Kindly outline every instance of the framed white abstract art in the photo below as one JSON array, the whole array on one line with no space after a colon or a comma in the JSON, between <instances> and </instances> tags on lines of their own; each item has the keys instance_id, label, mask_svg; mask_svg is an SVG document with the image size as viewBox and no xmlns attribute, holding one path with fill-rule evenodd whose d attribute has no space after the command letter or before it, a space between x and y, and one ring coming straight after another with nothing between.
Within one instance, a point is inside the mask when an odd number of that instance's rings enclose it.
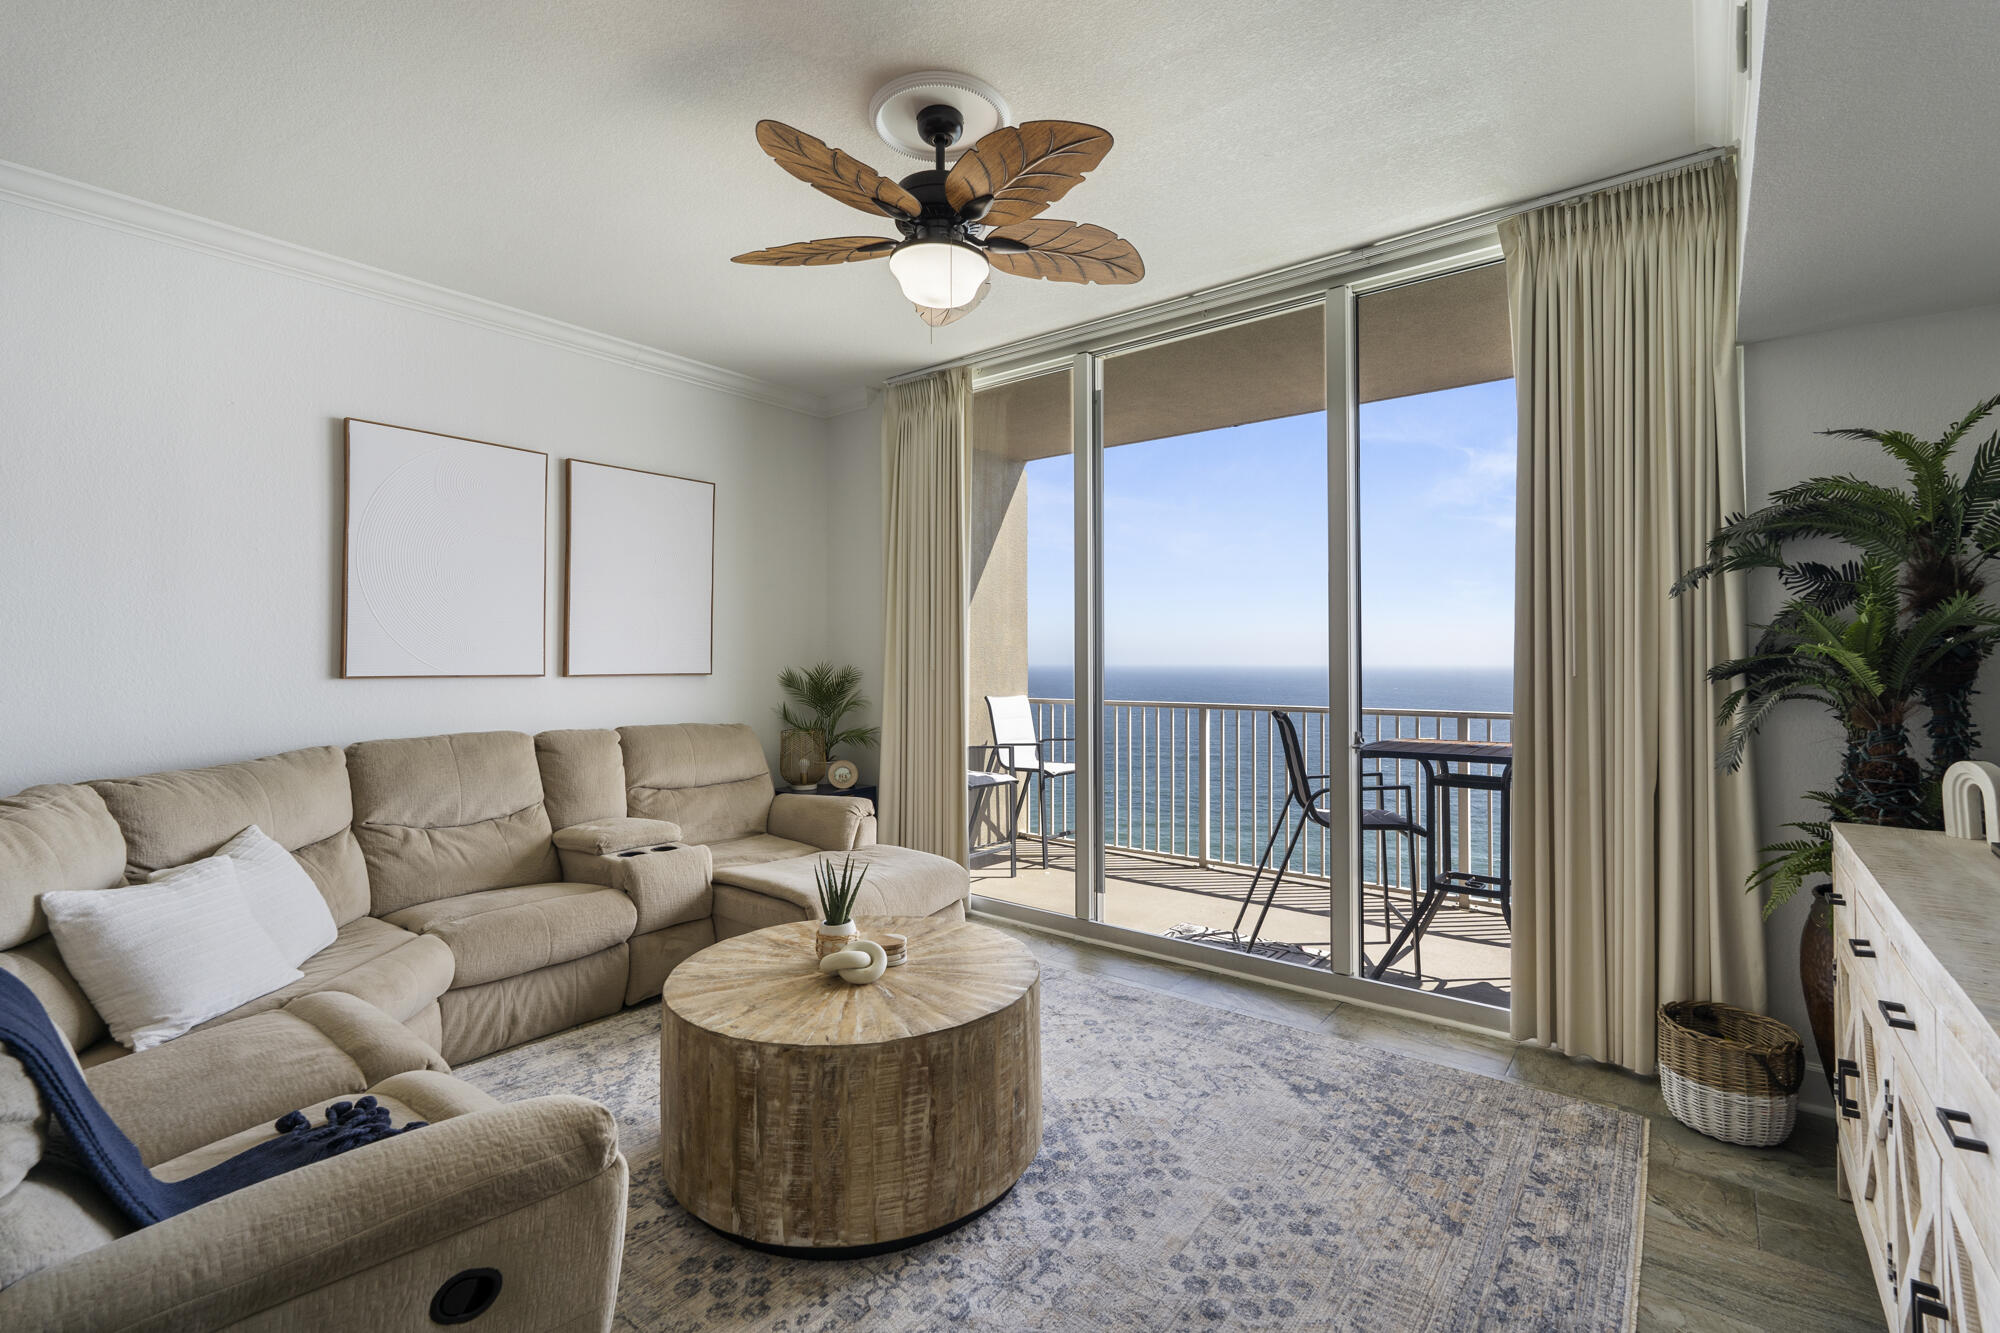
<instances>
[{"instance_id":1,"label":"framed white abstract art","mask_svg":"<svg viewBox=\"0 0 2000 1333\"><path fill-rule=\"evenodd\" d=\"M342 674L346 678L540 676L546 673L548 456L540 452L350 418L345 421L346 486Z\"/></svg>"},{"instance_id":2,"label":"framed white abstract art","mask_svg":"<svg viewBox=\"0 0 2000 1333\"><path fill-rule=\"evenodd\" d=\"M566 461L567 522L564 674L571 676L632 675L704 675L712 673L715 483L572 459Z\"/></svg>"}]
</instances>

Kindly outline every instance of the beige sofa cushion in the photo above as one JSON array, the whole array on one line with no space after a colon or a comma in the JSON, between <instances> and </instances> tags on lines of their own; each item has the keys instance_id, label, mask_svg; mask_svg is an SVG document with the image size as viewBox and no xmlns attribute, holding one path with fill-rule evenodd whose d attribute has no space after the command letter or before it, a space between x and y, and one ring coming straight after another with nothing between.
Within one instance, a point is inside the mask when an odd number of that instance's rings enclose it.
<instances>
[{"instance_id":1,"label":"beige sofa cushion","mask_svg":"<svg viewBox=\"0 0 2000 1333\"><path fill-rule=\"evenodd\" d=\"M624 942L585 957L486 983L453 990L440 999L443 1055L455 1063L470 1061L486 1054L615 1014L622 1008L629 971L629 942Z\"/></svg>"},{"instance_id":2,"label":"beige sofa cushion","mask_svg":"<svg viewBox=\"0 0 2000 1333\"><path fill-rule=\"evenodd\" d=\"M560 876L532 738L517 732L488 732L356 743L347 749L357 837L366 860L374 915L386 916L417 905L469 893L556 880Z\"/></svg>"},{"instance_id":3,"label":"beige sofa cushion","mask_svg":"<svg viewBox=\"0 0 2000 1333\"><path fill-rule=\"evenodd\" d=\"M57 1265L109 1243L134 1230L109 1198L84 1176L53 1161L36 1168L19 1187L0 1197L0 1289L47 1267Z\"/></svg>"},{"instance_id":4,"label":"beige sofa cushion","mask_svg":"<svg viewBox=\"0 0 2000 1333\"><path fill-rule=\"evenodd\" d=\"M487 1093L445 1072L419 1070L395 1074L372 1085L367 1091L389 1110L392 1122L398 1126L419 1120L431 1125L461 1115L498 1108L503 1104ZM165 1181L181 1181L276 1136L274 1123L261 1123L209 1143L155 1166L153 1173ZM336 1096L299 1107L313 1124L324 1124L329 1105L352 1097Z\"/></svg>"},{"instance_id":5,"label":"beige sofa cushion","mask_svg":"<svg viewBox=\"0 0 2000 1333\"><path fill-rule=\"evenodd\" d=\"M808 844L765 834L708 844L716 868L753 865L814 855L823 849Z\"/></svg>"},{"instance_id":6,"label":"beige sofa cushion","mask_svg":"<svg viewBox=\"0 0 2000 1333\"><path fill-rule=\"evenodd\" d=\"M465 894L404 909L385 919L391 924L447 943L455 960L454 990L519 975L593 954L628 940L638 917L630 897L614 888L570 883L545 883Z\"/></svg>"},{"instance_id":7,"label":"beige sofa cushion","mask_svg":"<svg viewBox=\"0 0 2000 1333\"><path fill-rule=\"evenodd\" d=\"M93 890L120 884L124 877L125 847L120 831L97 793L83 786L43 785L0 799L0 948L13 948L43 935L47 925L38 905L40 894L54 890Z\"/></svg>"},{"instance_id":8,"label":"beige sofa cushion","mask_svg":"<svg viewBox=\"0 0 2000 1333\"><path fill-rule=\"evenodd\" d=\"M427 938L376 918L363 916L341 927L335 943L301 964L302 979L197 1026L198 1031L287 1006L301 997L324 992L338 992L356 996L401 1024L414 1017L434 1003L452 984L456 963L446 942Z\"/></svg>"},{"instance_id":9,"label":"beige sofa cushion","mask_svg":"<svg viewBox=\"0 0 2000 1333\"><path fill-rule=\"evenodd\" d=\"M765 832L774 788L764 751L753 730L742 724L679 724L620 728L629 815L671 821L681 826L686 841L712 844Z\"/></svg>"},{"instance_id":10,"label":"beige sofa cushion","mask_svg":"<svg viewBox=\"0 0 2000 1333\"><path fill-rule=\"evenodd\" d=\"M534 739L546 809L553 826L558 829L595 820L626 816L626 784L618 733L609 729L574 729L541 732Z\"/></svg>"},{"instance_id":11,"label":"beige sofa cushion","mask_svg":"<svg viewBox=\"0 0 2000 1333\"><path fill-rule=\"evenodd\" d=\"M964 867L950 860L917 850L879 844L844 853L822 853L796 859L715 867L713 878L717 886L727 885L786 903L807 916L816 917L819 909L814 876L817 865L829 862L838 865L848 856L868 869L854 907L855 915L927 916L966 899L969 892L969 875Z\"/></svg>"},{"instance_id":12,"label":"beige sofa cushion","mask_svg":"<svg viewBox=\"0 0 2000 1333\"><path fill-rule=\"evenodd\" d=\"M304 998L292 1006L188 1034L162 1046L87 1069L87 1082L113 1119L135 1143L148 1167L309 1104L359 1092L390 1075L414 1069L445 1069L444 1058L401 1025L351 996L331 994Z\"/></svg>"},{"instance_id":13,"label":"beige sofa cushion","mask_svg":"<svg viewBox=\"0 0 2000 1333\"><path fill-rule=\"evenodd\" d=\"M108 1029L65 964L52 936L44 934L28 944L0 953L0 969L15 974L36 996L52 1020L77 1052L84 1050L106 1037Z\"/></svg>"},{"instance_id":14,"label":"beige sofa cushion","mask_svg":"<svg viewBox=\"0 0 2000 1333\"><path fill-rule=\"evenodd\" d=\"M10 1193L40 1160L45 1147L47 1118L38 1090L22 1064L0 1047L0 1198Z\"/></svg>"},{"instance_id":15,"label":"beige sofa cushion","mask_svg":"<svg viewBox=\"0 0 2000 1333\"><path fill-rule=\"evenodd\" d=\"M128 878L141 881L156 870L182 865L214 854L220 846L253 824L295 856L324 897L337 925L368 913L368 885L358 845L352 832L353 810L344 758L338 747L322 746L226 765L91 782L125 834Z\"/></svg>"}]
</instances>

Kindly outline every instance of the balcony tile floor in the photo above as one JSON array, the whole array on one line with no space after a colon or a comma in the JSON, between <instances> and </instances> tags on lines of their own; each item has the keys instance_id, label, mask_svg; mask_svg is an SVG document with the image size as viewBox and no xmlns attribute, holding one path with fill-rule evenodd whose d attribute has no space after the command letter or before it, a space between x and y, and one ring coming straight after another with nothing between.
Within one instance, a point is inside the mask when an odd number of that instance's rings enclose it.
<instances>
[{"instance_id":1,"label":"balcony tile floor","mask_svg":"<svg viewBox=\"0 0 2000 1333\"><path fill-rule=\"evenodd\" d=\"M1106 921L1159 935L1187 926L1216 931L1231 929L1252 876L1248 872L1111 851L1107 856ZM1407 955L1381 979L1504 1008L1510 987L1509 933L1496 905L1475 901L1461 907L1449 899L1423 937L1421 977ZM1005 855L982 854L973 868L973 891L999 899L1068 915L1074 911L1073 853L1067 846L1051 846L1049 869L1040 867L1040 843L1023 838L1018 872L1010 878ZM1292 945L1295 957L1326 953L1328 917L1326 884L1285 880L1259 940ZM1383 895L1372 888L1366 896L1363 949L1377 958L1391 937L1383 928ZM1410 910L1407 889L1392 892L1397 910ZM1242 930L1247 935L1258 911L1253 905Z\"/></svg>"},{"instance_id":2,"label":"balcony tile floor","mask_svg":"<svg viewBox=\"0 0 2000 1333\"><path fill-rule=\"evenodd\" d=\"M1215 1006L1495 1077L1522 1082L1644 1114L1651 1123L1647 1212L1642 1249L1638 1328L1643 1333L1859 1333L1884 1327L1852 1207L1835 1196L1833 1121L1804 1114L1790 1142L1771 1150L1742 1149L1706 1138L1677 1123L1666 1110L1655 1081L1500 1038L1145 957L988 919L1052 963L1104 975Z\"/></svg>"}]
</instances>

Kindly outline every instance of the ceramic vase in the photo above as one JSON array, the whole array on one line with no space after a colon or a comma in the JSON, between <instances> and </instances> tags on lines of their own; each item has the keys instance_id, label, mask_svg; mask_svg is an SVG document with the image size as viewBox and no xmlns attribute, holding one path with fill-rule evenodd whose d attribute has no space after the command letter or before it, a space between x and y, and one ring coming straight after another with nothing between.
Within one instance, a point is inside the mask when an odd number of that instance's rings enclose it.
<instances>
[{"instance_id":1,"label":"ceramic vase","mask_svg":"<svg viewBox=\"0 0 2000 1333\"><path fill-rule=\"evenodd\" d=\"M839 924L819 923L815 938L816 957L823 958L832 953L852 947L858 935L858 927L850 920Z\"/></svg>"},{"instance_id":2,"label":"ceramic vase","mask_svg":"<svg viewBox=\"0 0 2000 1333\"><path fill-rule=\"evenodd\" d=\"M1820 884L1813 889L1813 904L1802 928L1799 951L1800 976L1815 1046L1830 1087L1835 1064L1834 1054L1836 969L1832 923L1831 884Z\"/></svg>"}]
</instances>

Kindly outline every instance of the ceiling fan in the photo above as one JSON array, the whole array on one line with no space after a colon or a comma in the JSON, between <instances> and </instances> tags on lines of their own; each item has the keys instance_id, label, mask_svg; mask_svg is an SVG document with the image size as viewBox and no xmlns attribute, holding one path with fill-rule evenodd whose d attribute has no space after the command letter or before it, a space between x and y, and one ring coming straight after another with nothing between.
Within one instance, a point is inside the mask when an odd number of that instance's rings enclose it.
<instances>
[{"instance_id":1,"label":"ceiling fan","mask_svg":"<svg viewBox=\"0 0 2000 1333\"><path fill-rule=\"evenodd\" d=\"M902 239L848 236L792 243L737 255L732 262L776 266L820 266L886 257L903 292L930 325L948 324L970 310L983 295L991 269L1023 277L1078 283L1130 284L1144 277L1143 261L1131 243L1098 226L1039 217L1102 161L1114 142L1108 131L1076 122L1045 120L998 128L982 136L947 172L944 152L963 135L963 114L952 105L929 105L917 112L917 132L935 153L935 166L894 181L810 135L775 120L758 122L758 144L788 173L849 206L892 219Z\"/></svg>"}]
</instances>

